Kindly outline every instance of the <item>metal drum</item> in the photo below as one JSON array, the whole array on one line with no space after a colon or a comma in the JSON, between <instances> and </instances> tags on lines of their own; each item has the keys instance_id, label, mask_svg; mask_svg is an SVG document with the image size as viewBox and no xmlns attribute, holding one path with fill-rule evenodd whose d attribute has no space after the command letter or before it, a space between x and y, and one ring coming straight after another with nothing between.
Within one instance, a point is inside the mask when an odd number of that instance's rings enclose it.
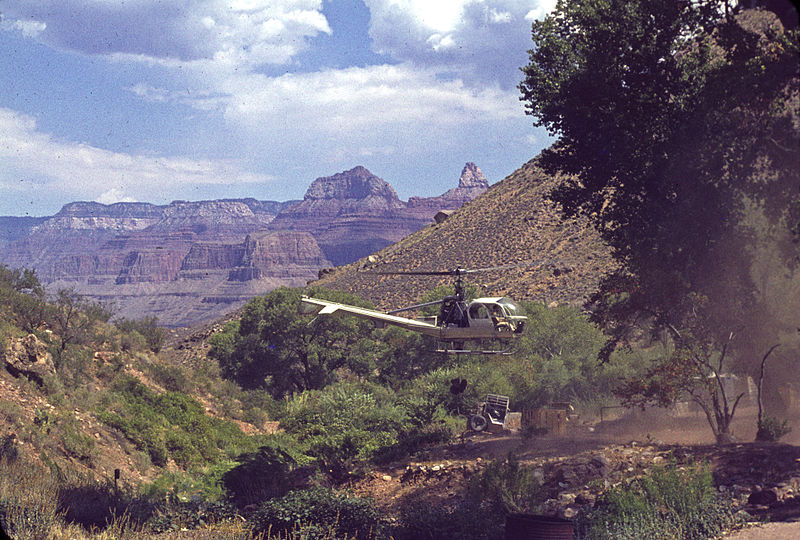
<instances>
[{"instance_id":1,"label":"metal drum","mask_svg":"<svg viewBox=\"0 0 800 540\"><path fill-rule=\"evenodd\" d=\"M527 514L510 514L506 517L505 540L573 540L574 536L574 524L572 521L555 517Z\"/></svg>"}]
</instances>

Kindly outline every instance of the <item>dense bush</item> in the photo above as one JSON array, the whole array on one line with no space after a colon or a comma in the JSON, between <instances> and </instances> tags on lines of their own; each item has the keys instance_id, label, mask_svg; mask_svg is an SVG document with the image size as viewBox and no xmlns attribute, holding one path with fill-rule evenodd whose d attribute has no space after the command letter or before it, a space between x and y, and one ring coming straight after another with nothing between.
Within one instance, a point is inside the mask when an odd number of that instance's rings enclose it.
<instances>
[{"instance_id":1,"label":"dense bush","mask_svg":"<svg viewBox=\"0 0 800 540\"><path fill-rule=\"evenodd\" d=\"M341 492L325 488L315 488L310 490L294 491L283 497L269 500L262 504L252 519L254 531L276 533L301 529L301 537L310 540L332 537L339 538L378 539L385 538L385 524L382 515L375 507L371 499L349 496Z\"/></svg>"},{"instance_id":2,"label":"dense bush","mask_svg":"<svg viewBox=\"0 0 800 540\"><path fill-rule=\"evenodd\" d=\"M285 495L290 490L290 473L297 463L288 453L281 449L269 446L262 446L258 451L241 455L237 460L239 464L225 473L222 478L222 482L229 495L232 502L241 507L268 499Z\"/></svg>"},{"instance_id":3,"label":"dense bush","mask_svg":"<svg viewBox=\"0 0 800 540\"><path fill-rule=\"evenodd\" d=\"M452 504L433 504L425 500L414 500L402 507L399 523L392 533L394 540L460 540L469 538L475 540L500 540L504 537L503 516L492 512L472 501L458 501Z\"/></svg>"},{"instance_id":4,"label":"dense bush","mask_svg":"<svg viewBox=\"0 0 800 540\"><path fill-rule=\"evenodd\" d=\"M227 455L231 457L254 446L255 441L245 435L234 424L206 415L203 406L193 398L180 392L155 393L132 376L123 375L116 380L106 401L97 413L98 420L118 429L141 450L147 452L154 465L163 466L172 458L179 466L186 467L216 462Z\"/></svg>"},{"instance_id":5,"label":"dense bush","mask_svg":"<svg viewBox=\"0 0 800 540\"><path fill-rule=\"evenodd\" d=\"M784 436L791 432L791 427L789 427L787 419L782 421L775 417L769 416L765 416L761 421L758 427L756 438L757 441L778 441Z\"/></svg>"},{"instance_id":6,"label":"dense bush","mask_svg":"<svg viewBox=\"0 0 800 540\"><path fill-rule=\"evenodd\" d=\"M167 334L165 328L158 326L157 318L152 316L136 320L122 317L114 321L114 325L122 332L129 334L136 332L143 338L146 345L153 352L159 352L165 341Z\"/></svg>"},{"instance_id":7,"label":"dense bush","mask_svg":"<svg viewBox=\"0 0 800 540\"><path fill-rule=\"evenodd\" d=\"M735 524L736 520L731 503L718 498L709 469L699 466L682 469L674 467L658 468L649 476L637 480L628 486L614 488L604 493L598 500L593 510L580 517L577 524L578 537L584 539L669 539L696 540L715 538Z\"/></svg>"},{"instance_id":8,"label":"dense bush","mask_svg":"<svg viewBox=\"0 0 800 540\"><path fill-rule=\"evenodd\" d=\"M521 464L513 455L509 454L508 458L495 460L490 463L478 474L471 478L468 491L471 499L477 504L485 507L494 514L501 515L512 513L532 513L543 499L542 495L541 482L536 479L532 467Z\"/></svg>"},{"instance_id":9,"label":"dense bush","mask_svg":"<svg viewBox=\"0 0 800 540\"><path fill-rule=\"evenodd\" d=\"M296 436L309 455L315 456L322 469L340 479L348 472L355 461L369 460L380 450L398 443L398 434L409 424L404 409L395 403L395 397L391 392L376 386L351 383L338 383L321 391L305 392L288 403L285 415L281 419L282 427Z\"/></svg>"},{"instance_id":10,"label":"dense bush","mask_svg":"<svg viewBox=\"0 0 800 540\"><path fill-rule=\"evenodd\" d=\"M320 389L336 381L341 371L367 376L375 369L372 361L375 344L371 337L374 329L372 324L354 317L314 317L300 314L302 290L282 287L250 301L243 309L241 321L227 325L222 332L211 338L210 356L218 361L224 376L236 381L245 389L268 389L274 397L279 397L312 389ZM367 307L368 303L351 294L314 288L308 293L328 300Z\"/></svg>"}]
</instances>

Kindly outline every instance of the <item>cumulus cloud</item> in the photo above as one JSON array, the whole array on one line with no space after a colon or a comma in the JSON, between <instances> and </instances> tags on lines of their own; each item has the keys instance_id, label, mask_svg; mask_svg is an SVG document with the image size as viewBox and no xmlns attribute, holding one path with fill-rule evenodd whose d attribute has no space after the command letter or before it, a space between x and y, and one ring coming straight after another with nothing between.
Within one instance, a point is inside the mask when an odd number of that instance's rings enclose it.
<instances>
[{"instance_id":1,"label":"cumulus cloud","mask_svg":"<svg viewBox=\"0 0 800 540\"><path fill-rule=\"evenodd\" d=\"M226 83L236 86L236 96L227 103L224 114L229 124L237 126L245 133L241 138L256 140L265 148L290 150L292 146L304 147L316 159L336 160L342 148L354 155L371 155L402 150L406 155L425 151L457 142L460 127L480 123L502 122L522 118L522 108L515 92L507 92L496 88L471 88L458 79L444 81L439 79L436 72L403 64L391 66L387 65L299 74L289 74L275 78L252 74Z\"/></svg>"},{"instance_id":2,"label":"cumulus cloud","mask_svg":"<svg viewBox=\"0 0 800 540\"><path fill-rule=\"evenodd\" d=\"M14 178L26 178L40 189L62 193L71 198L94 199L99 201L146 200L169 198L171 189L202 184L225 185L245 183L261 183L271 180L265 176L241 171L234 163L215 162L177 157L163 157L112 152L84 144L62 141L38 130L34 118L8 109L0 108L0 160L7 169L15 172ZM6 184L4 188L15 189L15 184ZM31 189L23 184L19 189Z\"/></svg>"},{"instance_id":3,"label":"cumulus cloud","mask_svg":"<svg viewBox=\"0 0 800 540\"><path fill-rule=\"evenodd\" d=\"M4 0L4 18L28 35L32 35L54 47L92 54L110 55L115 53L161 61L189 61L217 59L222 62L234 62L239 65L284 64L307 47L309 38L331 31L322 11L322 0L199 0L195 2L172 2L157 0L131 0L127 2L87 2L83 0Z\"/></svg>"},{"instance_id":4,"label":"cumulus cloud","mask_svg":"<svg viewBox=\"0 0 800 540\"><path fill-rule=\"evenodd\" d=\"M520 78L518 68L526 63L526 52L530 47L530 30L531 16L545 14L554 8L555 0L455 0L434 3L427 0L364 0L371 12L370 33L376 49L399 60L429 67L445 68L457 73L465 80L477 85L495 81L507 88L516 87Z\"/></svg>"}]
</instances>

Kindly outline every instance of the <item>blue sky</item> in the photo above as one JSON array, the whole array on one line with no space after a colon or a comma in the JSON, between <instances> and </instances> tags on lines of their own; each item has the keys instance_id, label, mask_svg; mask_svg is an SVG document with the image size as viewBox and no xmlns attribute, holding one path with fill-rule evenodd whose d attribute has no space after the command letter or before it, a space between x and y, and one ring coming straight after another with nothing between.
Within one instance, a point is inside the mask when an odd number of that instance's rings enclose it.
<instances>
[{"instance_id":1,"label":"blue sky","mask_svg":"<svg viewBox=\"0 0 800 540\"><path fill-rule=\"evenodd\" d=\"M249 197L265 200L300 199L312 180L362 165L394 186L401 197L437 195L454 186L465 162L474 160L492 183L504 178L550 143L548 137L525 116L517 88L530 46L530 22L551 10L556 0L3 0L0 8L0 215L48 215L74 200L139 201L164 204L174 200Z\"/></svg>"}]
</instances>

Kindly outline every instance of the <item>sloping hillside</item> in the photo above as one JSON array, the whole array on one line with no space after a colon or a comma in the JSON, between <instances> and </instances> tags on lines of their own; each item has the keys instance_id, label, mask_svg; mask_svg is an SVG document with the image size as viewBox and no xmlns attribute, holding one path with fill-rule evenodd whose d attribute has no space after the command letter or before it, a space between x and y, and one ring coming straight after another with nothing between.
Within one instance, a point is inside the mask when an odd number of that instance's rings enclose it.
<instances>
[{"instance_id":1,"label":"sloping hillside","mask_svg":"<svg viewBox=\"0 0 800 540\"><path fill-rule=\"evenodd\" d=\"M544 174L532 160L478 198L460 208L442 223L426 227L391 246L355 263L334 269L312 284L356 293L387 309L405 305L445 280L429 277L376 275L380 271L453 269L457 267L480 268L542 260L542 265L529 265L509 270L483 272L469 276L470 281L480 286L485 294L510 296L520 299L578 305L596 288L600 275L614 267L608 247L603 244L597 233L582 220L563 221L545 196L558 180Z\"/></svg>"}]
</instances>

